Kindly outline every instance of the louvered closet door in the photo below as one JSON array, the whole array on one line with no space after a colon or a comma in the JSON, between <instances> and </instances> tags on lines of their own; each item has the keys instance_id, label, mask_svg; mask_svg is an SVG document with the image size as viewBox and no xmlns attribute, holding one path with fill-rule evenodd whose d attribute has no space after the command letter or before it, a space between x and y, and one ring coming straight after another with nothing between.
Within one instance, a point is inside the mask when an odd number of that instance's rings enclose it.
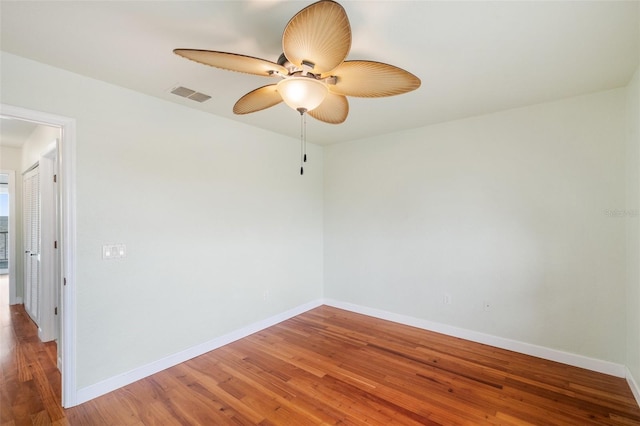
<instances>
[{"instance_id":1,"label":"louvered closet door","mask_svg":"<svg viewBox=\"0 0 640 426\"><path fill-rule=\"evenodd\" d=\"M40 200L39 173L38 166L24 175L23 184L24 244L25 249L24 276L24 303L26 311L38 325L39 319L39 279L40 245Z\"/></svg>"}]
</instances>

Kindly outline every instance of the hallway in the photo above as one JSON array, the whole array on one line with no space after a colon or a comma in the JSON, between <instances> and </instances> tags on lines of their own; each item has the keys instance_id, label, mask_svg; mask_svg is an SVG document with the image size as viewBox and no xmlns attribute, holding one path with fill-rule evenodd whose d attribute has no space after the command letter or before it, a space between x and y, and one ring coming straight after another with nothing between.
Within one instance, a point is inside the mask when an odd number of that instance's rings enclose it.
<instances>
[{"instance_id":1,"label":"hallway","mask_svg":"<svg viewBox=\"0 0 640 426\"><path fill-rule=\"evenodd\" d=\"M8 275L0 275L0 425L10 424L21 425L25 424L32 425L64 425L68 424L61 406L61 375L56 366L56 342L41 343L38 337L36 325L29 318L22 305L9 306Z\"/></svg>"}]
</instances>

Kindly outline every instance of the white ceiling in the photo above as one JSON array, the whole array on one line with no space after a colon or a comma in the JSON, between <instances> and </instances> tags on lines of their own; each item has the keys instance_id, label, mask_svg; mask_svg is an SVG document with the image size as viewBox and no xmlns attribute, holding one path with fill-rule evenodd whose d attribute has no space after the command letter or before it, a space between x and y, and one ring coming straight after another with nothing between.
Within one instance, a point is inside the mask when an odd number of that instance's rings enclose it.
<instances>
[{"instance_id":1,"label":"white ceiling","mask_svg":"<svg viewBox=\"0 0 640 426\"><path fill-rule=\"evenodd\" d=\"M346 122L336 126L308 119L308 141L327 144L467 117L627 85L639 61L639 1L540 1L458 2L406 1L342 1L352 25L353 43L349 59L372 59L405 68L422 79L422 85L416 92L388 98L370 99L349 98L350 112ZM0 2L0 37L2 50L145 93L149 95L293 137L299 137L299 114L282 104L247 116L233 116L232 105L244 94L271 81L266 78L213 69L173 55L173 48L195 48L234 52L276 61L281 52L281 34L288 20L310 1L8 1ZM213 99L201 104L167 93L178 84L211 95Z\"/></svg>"},{"instance_id":2,"label":"white ceiling","mask_svg":"<svg viewBox=\"0 0 640 426\"><path fill-rule=\"evenodd\" d=\"M17 148L21 148L24 143L38 126L38 124L32 122L21 120L4 118L0 118L0 146L5 146Z\"/></svg>"}]
</instances>

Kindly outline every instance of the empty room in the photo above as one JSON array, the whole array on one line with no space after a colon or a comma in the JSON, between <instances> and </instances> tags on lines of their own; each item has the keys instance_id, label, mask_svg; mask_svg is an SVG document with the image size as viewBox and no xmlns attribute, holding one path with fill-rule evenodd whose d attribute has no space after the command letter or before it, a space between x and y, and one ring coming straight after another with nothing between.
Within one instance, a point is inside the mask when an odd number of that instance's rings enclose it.
<instances>
[{"instance_id":1,"label":"empty room","mask_svg":"<svg viewBox=\"0 0 640 426\"><path fill-rule=\"evenodd\" d=\"M0 424L143 425L307 425L320 424L479 425L640 425L640 1L318 1L256 0L218 1L14 1L0 0Z\"/></svg>"}]
</instances>

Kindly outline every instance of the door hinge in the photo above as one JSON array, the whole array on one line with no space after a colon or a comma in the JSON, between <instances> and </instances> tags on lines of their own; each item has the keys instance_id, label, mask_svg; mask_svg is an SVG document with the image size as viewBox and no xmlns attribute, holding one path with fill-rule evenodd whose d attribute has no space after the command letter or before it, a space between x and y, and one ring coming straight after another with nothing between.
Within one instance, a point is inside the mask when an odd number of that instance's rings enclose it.
<instances>
[{"instance_id":1,"label":"door hinge","mask_svg":"<svg viewBox=\"0 0 640 426\"><path fill-rule=\"evenodd\" d=\"M54 315L58 315L58 309L56 306L54 309Z\"/></svg>"},{"instance_id":2,"label":"door hinge","mask_svg":"<svg viewBox=\"0 0 640 426\"><path fill-rule=\"evenodd\" d=\"M57 176L55 173L53 176L53 181L54 183L57 182Z\"/></svg>"},{"instance_id":3,"label":"door hinge","mask_svg":"<svg viewBox=\"0 0 640 426\"><path fill-rule=\"evenodd\" d=\"M57 249L57 241L54 241L54 249Z\"/></svg>"},{"instance_id":4,"label":"door hinge","mask_svg":"<svg viewBox=\"0 0 640 426\"><path fill-rule=\"evenodd\" d=\"M66 278L67 277L63 278L63 285L66 286L67 285L67 281Z\"/></svg>"}]
</instances>

